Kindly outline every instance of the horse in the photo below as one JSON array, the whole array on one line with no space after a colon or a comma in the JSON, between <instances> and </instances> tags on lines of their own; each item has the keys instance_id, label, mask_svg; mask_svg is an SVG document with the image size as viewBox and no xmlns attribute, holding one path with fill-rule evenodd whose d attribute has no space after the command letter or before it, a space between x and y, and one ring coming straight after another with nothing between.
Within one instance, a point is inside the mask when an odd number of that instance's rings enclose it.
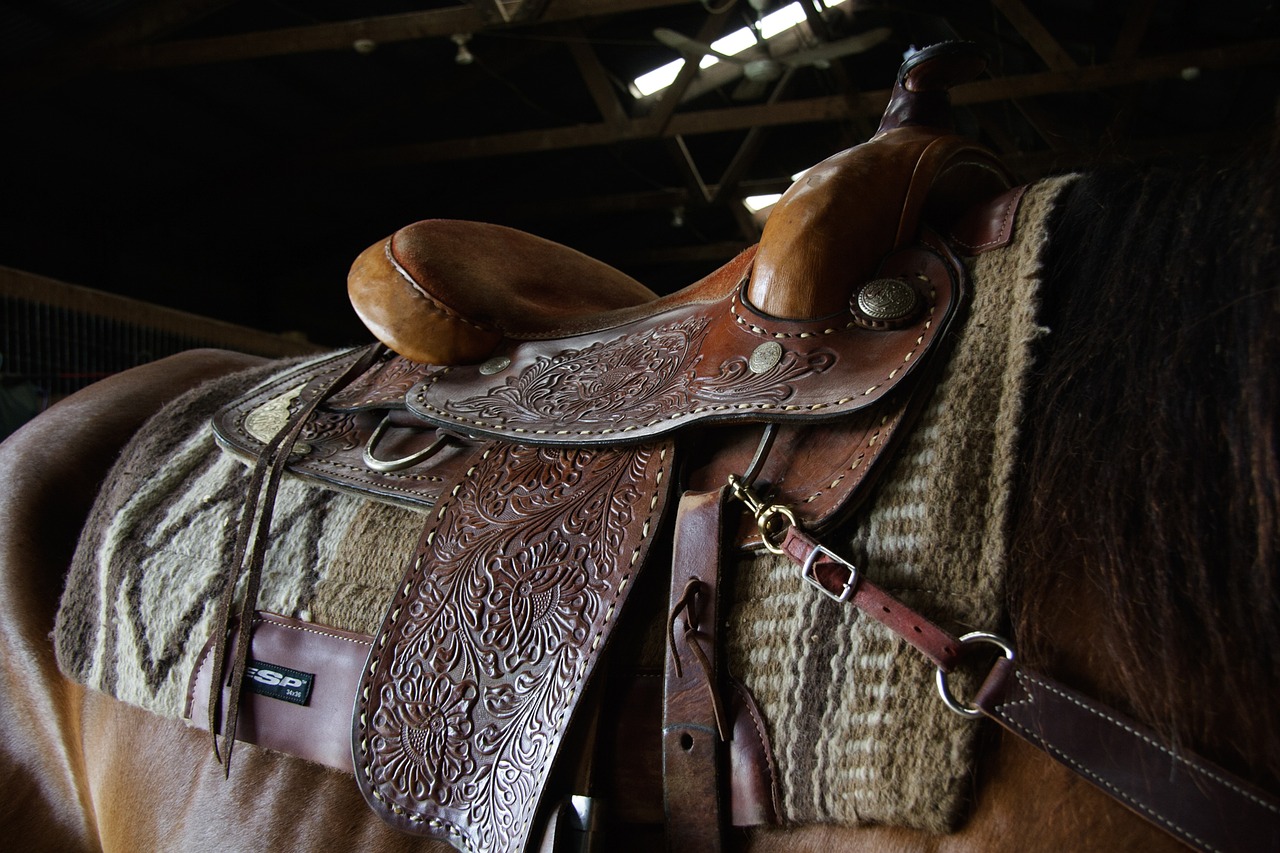
<instances>
[{"instance_id":1,"label":"horse","mask_svg":"<svg viewBox=\"0 0 1280 853\"><path fill-rule=\"evenodd\" d=\"M1265 152L1239 164L1099 169L1062 188L1049 219L1031 382L1025 392L1010 486L1003 624L987 626L1009 635L1020 661L1108 704L1183 750L1193 750L1263 791L1280 791L1280 659L1266 651L1280 642L1280 606L1276 367L1280 342L1271 328L1280 317L1275 156ZM0 770L5 780L0 825L25 850L449 849L443 841L400 833L371 814L349 775L282 753L241 744L230 769L210 749L208 733L84 687L61 672L50 639L76 543L114 458L152 413L188 392L230 376L265 377L278 367L244 355L205 350L172 357L104 380L58 404L0 445L0 597L7 611L0 624ZM977 767L968 785L972 802L959 825L944 833L876 824L785 826L733 831L726 843L747 850L953 851L1174 850L1184 843L1126 809L1046 754L993 727L980 732ZM624 850L662 843L658 833L624 832L616 842Z\"/></svg>"}]
</instances>

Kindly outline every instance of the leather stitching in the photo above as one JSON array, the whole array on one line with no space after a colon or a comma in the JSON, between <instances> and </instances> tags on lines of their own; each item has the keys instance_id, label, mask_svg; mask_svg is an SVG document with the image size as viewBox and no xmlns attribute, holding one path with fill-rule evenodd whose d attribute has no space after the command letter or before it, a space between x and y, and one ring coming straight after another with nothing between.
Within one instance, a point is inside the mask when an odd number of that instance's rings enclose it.
<instances>
[{"instance_id":1,"label":"leather stitching","mask_svg":"<svg viewBox=\"0 0 1280 853\"><path fill-rule=\"evenodd\" d=\"M887 415L882 418L878 427L871 432L866 441L866 449L858 452L846 470L842 471L826 488L835 489L848 476L858 469L867 458L867 456L881 436L889 417ZM811 503L822 496L824 490L818 490L802 500L803 503Z\"/></svg>"},{"instance_id":2,"label":"leather stitching","mask_svg":"<svg viewBox=\"0 0 1280 853\"><path fill-rule=\"evenodd\" d=\"M1121 721L1022 670L1017 670L1016 674L1019 680L1029 681L1087 711L1103 719L1168 756L1175 761L1195 771L1274 813L1280 814L1280 809L1210 770L1195 763ZM1034 697L1030 697L1027 702L1034 705Z\"/></svg>"},{"instance_id":3,"label":"leather stitching","mask_svg":"<svg viewBox=\"0 0 1280 853\"><path fill-rule=\"evenodd\" d=\"M464 317L425 291L401 265L395 258L391 249L391 241L389 238L384 245L384 253L388 261L409 286L411 290L427 303L429 309L444 316L448 320L467 326L486 333L501 333L500 329L479 324Z\"/></svg>"},{"instance_id":4,"label":"leather stitching","mask_svg":"<svg viewBox=\"0 0 1280 853\"><path fill-rule=\"evenodd\" d=\"M806 411L815 412L849 403L861 397L869 396L894 379L903 366L910 362L919 351L934 323L934 314L937 307L936 290L931 288L929 292L929 307L927 318L920 326L921 330L912 347L897 366L882 380L861 392L833 400L800 406L770 403L738 404L724 404L703 406L680 412L673 412L644 423L632 424L617 428L571 430L567 429L553 430L545 428L511 427L504 424L466 418L441 410L425 400L427 391L447 373L448 369L440 371L418 387L415 399L421 410L429 412L440 419L493 432L535 435L596 436L615 435L648 428L660 423L671 423L690 416L719 411L738 411L747 408L763 411ZM928 278L921 275L917 277L927 282Z\"/></svg>"},{"instance_id":5,"label":"leather stitching","mask_svg":"<svg viewBox=\"0 0 1280 853\"><path fill-rule=\"evenodd\" d=\"M1192 841L1204 849L1221 853L1221 851L1179 824L1122 790L1099 774L1074 759L1062 750L1047 742L1041 735L1004 713L1005 709L1018 705L1032 706L1036 701L1034 695L1027 688L1027 699L1002 703L995 706L1003 721L1019 730L1026 737L1108 790L1114 796L1124 801L1177 834ZM1208 770L1195 764L1115 718L1018 669L1015 674L1020 683L1030 682L1068 701L1133 736L1178 762L1272 812L1278 812L1275 807Z\"/></svg>"},{"instance_id":6,"label":"leather stitching","mask_svg":"<svg viewBox=\"0 0 1280 853\"><path fill-rule=\"evenodd\" d=\"M765 756L769 781L770 797L776 820L782 813L776 764L769 742L763 730L763 721L758 713L754 702L748 700L749 695L746 690L745 686L734 680L733 684L734 690L744 697L743 705L752 723L753 729L761 746L761 752Z\"/></svg>"},{"instance_id":7,"label":"leather stitching","mask_svg":"<svg viewBox=\"0 0 1280 853\"><path fill-rule=\"evenodd\" d=\"M959 246L970 253L975 253L979 250L998 246L1011 239L1011 221L1017 209L1025 190L1024 186L1024 192L1019 192L1008 200L1005 205L1000 227L995 236L988 240L980 243L971 243L953 232L947 234L949 241Z\"/></svg>"}]
</instances>

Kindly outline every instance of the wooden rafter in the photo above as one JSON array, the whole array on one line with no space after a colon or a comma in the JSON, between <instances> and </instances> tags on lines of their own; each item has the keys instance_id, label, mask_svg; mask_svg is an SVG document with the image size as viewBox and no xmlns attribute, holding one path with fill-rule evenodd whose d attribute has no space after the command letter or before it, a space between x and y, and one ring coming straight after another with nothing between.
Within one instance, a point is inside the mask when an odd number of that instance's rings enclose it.
<instances>
[{"instance_id":1,"label":"wooden rafter","mask_svg":"<svg viewBox=\"0 0 1280 853\"><path fill-rule=\"evenodd\" d=\"M360 150L345 155L353 165L431 162L509 155L610 144L642 138L685 136L760 127L878 117L890 96L888 89L851 95L841 95L673 114L669 122L659 128L648 118L631 119L619 126L590 124ZM1062 71L1049 71L978 81L955 88L951 100L958 106L1102 89L1155 80L1177 78L1185 67L1216 69L1275 64L1280 53L1280 39L1268 39L1226 47L1180 52L1125 62L1109 63Z\"/></svg>"},{"instance_id":2,"label":"wooden rafter","mask_svg":"<svg viewBox=\"0 0 1280 853\"><path fill-rule=\"evenodd\" d=\"M472 4L478 9L483 17L491 24L507 24L530 23L538 20L547 4L547 0L471 0Z\"/></svg>"},{"instance_id":3,"label":"wooden rafter","mask_svg":"<svg viewBox=\"0 0 1280 853\"><path fill-rule=\"evenodd\" d=\"M447 38L456 33L476 33L491 26L473 5L355 20L269 30L215 38L192 39L140 46L119 52L112 57L112 66L121 69L160 68L246 60L321 51L348 50L356 40L366 39L383 44L432 38ZM540 23L556 23L680 5L689 0L559 0L550 4L540 19Z\"/></svg>"},{"instance_id":4,"label":"wooden rafter","mask_svg":"<svg viewBox=\"0 0 1280 853\"><path fill-rule=\"evenodd\" d=\"M575 27L572 33L573 38L568 41L568 47L576 65L604 123L611 126L621 126L628 118L628 114L596 52L587 40L584 31L579 27Z\"/></svg>"},{"instance_id":5,"label":"wooden rafter","mask_svg":"<svg viewBox=\"0 0 1280 853\"><path fill-rule=\"evenodd\" d=\"M145 41L171 32L231 4L235 0L157 0L142 5L97 31L72 40L30 64L0 76L0 93L38 89L57 84L99 66L121 50L127 50Z\"/></svg>"},{"instance_id":6,"label":"wooden rafter","mask_svg":"<svg viewBox=\"0 0 1280 853\"><path fill-rule=\"evenodd\" d=\"M1045 63L1050 70L1062 71L1077 68L1077 64L1040 21L1037 17L1033 15L1021 0L992 0L992 4L1006 17L1028 44Z\"/></svg>"},{"instance_id":7,"label":"wooden rafter","mask_svg":"<svg viewBox=\"0 0 1280 853\"><path fill-rule=\"evenodd\" d=\"M1122 61L1134 58L1137 54L1148 28L1156 6L1156 0L1131 0L1118 36L1110 54L1110 59L1114 61Z\"/></svg>"}]
</instances>

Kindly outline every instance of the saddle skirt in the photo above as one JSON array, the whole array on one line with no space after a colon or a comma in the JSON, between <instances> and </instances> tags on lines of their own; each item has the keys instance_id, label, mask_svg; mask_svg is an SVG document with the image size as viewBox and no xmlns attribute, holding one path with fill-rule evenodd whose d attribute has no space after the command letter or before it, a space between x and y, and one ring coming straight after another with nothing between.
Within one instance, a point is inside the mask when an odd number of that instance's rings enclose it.
<instances>
[{"instance_id":1,"label":"saddle skirt","mask_svg":"<svg viewBox=\"0 0 1280 853\"><path fill-rule=\"evenodd\" d=\"M561 355L532 340L495 355L507 364L444 369L387 357L326 403L305 433L276 501L273 539L265 560L259 608L372 638L401 583L405 556L420 550L424 526L458 538L469 530L463 521L430 522L484 452L505 471L519 461L485 442L512 429L546 431L548 446L531 454L579 453L552 435L582 414L532 421L539 368ZM182 717L203 644L213 628L211 595L231 553L244 479L242 460L254 456L288 413L354 356L342 353L214 383L169 405L134 439L113 472L77 551L57 627L58 660L69 677L166 716ZM779 818L789 822L884 823L945 831L962 816L975 731L936 702L928 666L876 625L817 594L788 566L770 557L744 556L737 563L728 603L727 668L756 698L776 760ZM1031 342L1043 331L1035 324L1035 287L1043 220L1062 182L1031 188L1021 202L1013 244L972 260L973 302L936 387L877 490L835 547L910 605L947 625L982 627L999 622L1008 481ZM644 433L645 448L662 448L669 420L733 421L733 402L705 402L717 376L829 371L818 358L827 341L806 338L794 361L751 374L750 355L770 339L737 322L723 332L673 319L674 351L706 335L745 335L755 343L734 363L689 349L682 367L654 380L654 397L669 396L673 385L706 412L663 419L641 404L595 405L593 429ZM856 450L824 455L825 438L844 430L842 449L888 440L903 417L904 402L835 423L810 424L788 441L812 473L789 477L766 464L759 477L822 526L836 525L858 471ZM722 465L739 473L749 464L758 431L729 424L694 440L684 456L698 459L698 440L737 447ZM427 467L372 471L362 460L371 436L386 420L373 454L392 459L434 447ZM659 487L627 499L626 515L661 515ZM217 408L224 451L217 448L206 423ZM619 459L599 434L592 459ZM750 548L759 538L746 524L732 539ZM571 608L547 607L573 632ZM599 336L576 347L579 352L604 350ZM637 483L653 484L651 468L628 475ZM733 279L721 298L736 300L740 279ZM797 380L770 374L762 389ZM459 708L476 701L455 683ZM602 396L575 392L588 409ZM606 370L586 387L608 387ZM436 393L459 381L471 391ZM438 417L429 430L419 426L426 412ZM699 473L712 485L725 471ZM611 341L638 334L619 327ZM638 545L618 545L629 561ZM247 703L275 701L255 694Z\"/></svg>"}]
</instances>

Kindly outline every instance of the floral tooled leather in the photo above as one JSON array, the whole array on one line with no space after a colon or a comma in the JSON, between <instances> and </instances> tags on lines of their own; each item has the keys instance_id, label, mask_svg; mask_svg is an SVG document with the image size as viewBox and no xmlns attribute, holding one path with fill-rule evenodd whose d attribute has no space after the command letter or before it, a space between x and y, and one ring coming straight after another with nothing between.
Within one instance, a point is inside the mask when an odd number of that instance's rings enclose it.
<instances>
[{"instance_id":1,"label":"floral tooled leather","mask_svg":"<svg viewBox=\"0 0 1280 853\"><path fill-rule=\"evenodd\" d=\"M711 302L676 305L661 314L580 335L553 340L504 341L487 367L453 366L440 369L409 391L407 409L430 424L470 435L543 444L614 444L649 440L694 423L727 422L810 423L834 419L866 408L888 394L920 365L954 315L962 290L963 273L952 256L931 245L916 245L895 253L883 263L879 277L900 279L918 293L921 307L908 325L890 329L863 329L852 311L811 320L788 320L762 315L745 302L740 289Z\"/></svg>"},{"instance_id":2,"label":"floral tooled leather","mask_svg":"<svg viewBox=\"0 0 1280 853\"><path fill-rule=\"evenodd\" d=\"M447 838L465 848L498 851L523 849L552 763L573 709L633 583L665 503L671 463L670 446L565 449L494 444L486 445L434 513L376 642L357 703L353 732L358 783L373 806L390 823L408 831Z\"/></svg>"},{"instance_id":3,"label":"floral tooled leather","mask_svg":"<svg viewBox=\"0 0 1280 853\"><path fill-rule=\"evenodd\" d=\"M658 420L712 406L728 406L745 399L782 403L793 394L787 382L823 371L835 361L834 353L820 350L809 354L785 353L775 367L753 374L745 356L728 357L711 374L701 375L704 342L709 330L710 318L695 317L575 349L567 349L551 357L541 357L506 383L483 395L450 402L448 410L477 422L532 426L551 421L571 425L570 431L621 429L633 422Z\"/></svg>"}]
</instances>

